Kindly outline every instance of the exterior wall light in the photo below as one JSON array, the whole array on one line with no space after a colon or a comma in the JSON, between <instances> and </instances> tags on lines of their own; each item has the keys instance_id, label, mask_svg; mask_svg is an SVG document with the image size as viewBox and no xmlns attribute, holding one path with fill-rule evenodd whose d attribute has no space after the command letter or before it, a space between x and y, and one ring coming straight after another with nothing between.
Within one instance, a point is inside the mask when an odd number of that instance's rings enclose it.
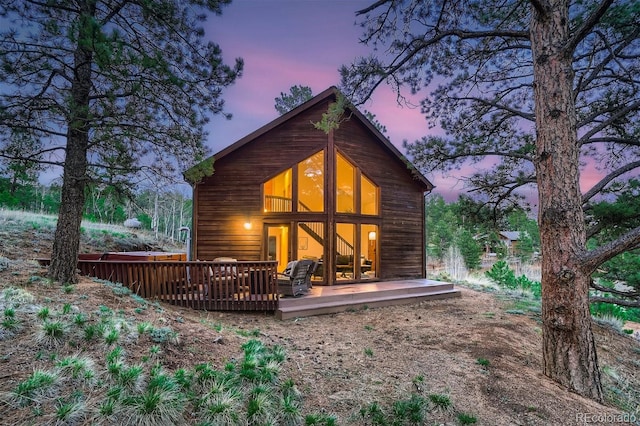
<instances>
[{"instance_id":1,"label":"exterior wall light","mask_svg":"<svg viewBox=\"0 0 640 426\"><path fill-rule=\"evenodd\" d=\"M247 230L251 230L252 226L251 222L248 221L244 223L244 228Z\"/></svg>"}]
</instances>

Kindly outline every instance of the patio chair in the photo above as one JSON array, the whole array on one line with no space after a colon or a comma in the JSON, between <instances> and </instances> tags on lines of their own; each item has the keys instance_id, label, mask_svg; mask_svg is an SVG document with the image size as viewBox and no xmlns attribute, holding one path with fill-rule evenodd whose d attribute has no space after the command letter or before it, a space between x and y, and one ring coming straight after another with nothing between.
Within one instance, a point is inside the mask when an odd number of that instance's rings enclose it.
<instances>
[{"instance_id":1,"label":"patio chair","mask_svg":"<svg viewBox=\"0 0 640 426\"><path fill-rule=\"evenodd\" d=\"M297 261L293 261L288 263L283 273L279 273L277 281L279 293L285 296L291 296L296 297L301 295L309 290L312 271L315 265L315 262L311 260L301 260Z\"/></svg>"},{"instance_id":2,"label":"patio chair","mask_svg":"<svg viewBox=\"0 0 640 426\"><path fill-rule=\"evenodd\" d=\"M204 282L204 292L205 296L208 296L211 286L215 286L216 290L214 293L218 298L225 299L232 297L236 288L234 288L234 284L238 276L238 273L236 265L237 259L228 257L220 257L214 259L214 262L221 262L220 265L208 268L208 277L205 277Z\"/></svg>"},{"instance_id":3,"label":"patio chair","mask_svg":"<svg viewBox=\"0 0 640 426\"><path fill-rule=\"evenodd\" d=\"M308 270L307 275L305 281L307 286L307 290L311 289L313 287L312 282L312 277L315 277L317 274L317 270L321 265L318 261L312 260L310 261L314 262Z\"/></svg>"}]
</instances>

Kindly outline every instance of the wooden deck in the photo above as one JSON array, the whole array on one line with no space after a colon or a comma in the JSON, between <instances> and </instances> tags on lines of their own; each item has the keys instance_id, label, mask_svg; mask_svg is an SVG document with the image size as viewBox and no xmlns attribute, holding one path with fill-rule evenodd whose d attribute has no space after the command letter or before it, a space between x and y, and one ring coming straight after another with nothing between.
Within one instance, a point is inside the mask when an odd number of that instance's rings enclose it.
<instances>
[{"instance_id":1,"label":"wooden deck","mask_svg":"<svg viewBox=\"0 0 640 426\"><path fill-rule=\"evenodd\" d=\"M424 279L412 279L408 280L326 286L315 286L306 295L298 297L281 297L276 312L276 318L284 320L294 318L334 313L356 309L414 303L426 300L435 300L462 296L461 292L450 283Z\"/></svg>"},{"instance_id":2,"label":"wooden deck","mask_svg":"<svg viewBox=\"0 0 640 426\"><path fill-rule=\"evenodd\" d=\"M285 319L335 313L349 310L411 303L455 297L460 297L461 293L450 283L424 279L356 283L328 286L315 286L305 295L297 297L285 297L279 294L276 277L276 261L238 261L234 262L204 261L180 261L170 260L135 261L90 259L78 261L81 274L120 283L141 297L158 300L180 306L213 311L273 311L278 319ZM42 265L49 265L49 259L38 259Z\"/></svg>"},{"instance_id":3,"label":"wooden deck","mask_svg":"<svg viewBox=\"0 0 640 426\"><path fill-rule=\"evenodd\" d=\"M138 296L149 299L155 299L175 305L196 309L218 311L275 311L278 306L278 291L276 279L276 261L177 261L169 257L168 260L140 260L134 261L124 260L133 257L123 253L112 253L108 256L102 255L89 255L77 262L81 274L122 284ZM42 266L50 265L50 259L37 259ZM145 255L136 257L147 259L149 255Z\"/></svg>"}]
</instances>

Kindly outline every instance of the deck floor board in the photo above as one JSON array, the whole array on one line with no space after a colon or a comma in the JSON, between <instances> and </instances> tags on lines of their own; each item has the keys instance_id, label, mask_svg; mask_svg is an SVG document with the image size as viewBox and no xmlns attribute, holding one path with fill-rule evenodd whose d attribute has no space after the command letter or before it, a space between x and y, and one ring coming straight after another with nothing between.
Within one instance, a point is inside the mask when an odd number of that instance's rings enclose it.
<instances>
[{"instance_id":1,"label":"deck floor board","mask_svg":"<svg viewBox=\"0 0 640 426\"><path fill-rule=\"evenodd\" d=\"M286 297L280 298L276 316L279 320L341 312L364 307L376 307L421 302L419 301L459 297L462 293L450 283L425 279L411 279L406 280L365 283L357 283L328 286L315 286L305 295L298 297Z\"/></svg>"}]
</instances>

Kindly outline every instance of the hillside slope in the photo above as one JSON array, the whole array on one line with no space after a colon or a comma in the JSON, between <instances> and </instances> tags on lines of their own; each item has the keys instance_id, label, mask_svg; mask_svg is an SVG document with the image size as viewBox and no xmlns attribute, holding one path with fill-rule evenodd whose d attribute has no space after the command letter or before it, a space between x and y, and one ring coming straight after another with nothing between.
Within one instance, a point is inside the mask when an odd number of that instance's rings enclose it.
<instances>
[{"instance_id":1,"label":"hillside slope","mask_svg":"<svg viewBox=\"0 0 640 426\"><path fill-rule=\"evenodd\" d=\"M254 339L270 347L279 345L287 352L278 377L293 379L302 396L304 413L334 414L339 425L364 424L358 410L376 401L382 408L416 393L432 401L425 424L444 424L517 425L577 425L586 420L615 420L638 409L640 382L640 344L630 337L595 324L598 353L609 401L606 407L563 390L541 374L541 340L538 308L526 298L509 297L463 287L461 298L282 321L265 314L205 312L193 311L135 297L119 286L83 278L77 286L54 286L44 279L46 271L31 259L47 256L51 238L50 230L40 227L21 227L5 222L0 224L0 291L0 305L5 315L0 331L0 424L118 424L123 422L145 424L202 424L196 406L183 402L181 415L160 421L150 416L139 418L132 413L104 412L104 401L112 399L115 387L125 393L126 385L112 382L114 365L107 359L120 346L120 366L140 366L143 372L135 390L148 389L156 365L170 374L207 362L221 370L229 363L239 363L243 356L241 346ZM80 355L91 360L96 376L82 381L60 362ZM35 371L57 372L52 385L28 393L23 390ZM60 338L43 333L44 323L62 323ZM107 249L85 240L85 251L102 251ZM447 398L452 404L438 404L433 395ZM13 327L8 320L7 309L13 310ZM95 325L93 334L88 337L88 325ZM64 414L68 405L72 414Z\"/></svg>"}]
</instances>

